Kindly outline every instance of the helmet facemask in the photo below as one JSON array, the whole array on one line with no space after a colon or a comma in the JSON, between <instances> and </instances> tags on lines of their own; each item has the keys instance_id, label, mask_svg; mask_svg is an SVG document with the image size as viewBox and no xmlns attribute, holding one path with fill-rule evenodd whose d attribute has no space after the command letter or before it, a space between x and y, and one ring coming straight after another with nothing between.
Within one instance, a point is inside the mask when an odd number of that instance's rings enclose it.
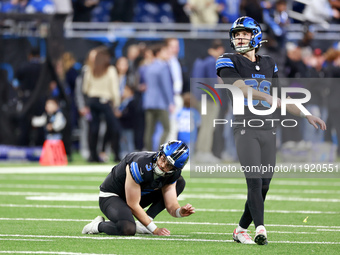
<instances>
[{"instance_id":1,"label":"helmet facemask","mask_svg":"<svg viewBox=\"0 0 340 255\"><path fill-rule=\"evenodd\" d=\"M258 45L255 47L253 46L254 42L255 35L250 31L246 29L239 30L237 30L232 33L231 44L232 44L234 49L239 53L245 53L254 49L258 48L260 46ZM251 38L244 38L238 37L240 38L235 38L235 33L240 31L246 31L250 33L251 33ZM238 46L237 47L236 42L237 40L248 41L248 42L246 45Z\"/></svg>"},{"instance_id":2,"label":"helmet facemask","mask_svg":"<svg viewBox=\"0 0 340 255\"><path fill-rule=\"evenodd\" d=\"M262 33L260 25L253 19L249 17L245 16L238 18L233 24L229 32L230 40L231 47L235 50L240 53L245 53L254 49L257 51L262 45L263 40L262 39ZM246 31L252 34L248 44L246 45L239 46L235 45L235 33L241 31Z\"/></svg>"},{"instance_id":3,"label":"helmet facemask","mask_svg":"<svg viewBox=\"0 0 340 255\"><path fill-rule=\"evenodd\" d=\"M157 157L153 167L154 169L154 173L158 176L163 177L167 175L170 175L176 171L176 169L173 165L169 159L170 158L172 160L169 156L167 157L164 153L160 152ZM165 164L169 166L171 166L172 169L168 171L163 171L158 165L158 160L166 160ZM164 159L161 159L161 157L164 157Z\"/></svg>"}]
</instances>

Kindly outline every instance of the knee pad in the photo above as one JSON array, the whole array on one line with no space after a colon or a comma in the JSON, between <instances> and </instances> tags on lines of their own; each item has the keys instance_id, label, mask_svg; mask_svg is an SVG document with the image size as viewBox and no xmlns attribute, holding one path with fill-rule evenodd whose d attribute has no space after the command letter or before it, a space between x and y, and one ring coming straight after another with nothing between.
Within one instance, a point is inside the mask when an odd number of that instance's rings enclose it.
<instances>
[{"instance_id":1,"label":"knee pad","mask_svg":"<svg viewBox=\"0 0 340 255\"><path fill-rule=\"evenodd\" d=\"M120 233L120 235L128 236L132 236L135 235L136 231L136 226L135 222L131 222L126 220L122 220L117 222L117 227Z\"/></svg>"}]
</instances>

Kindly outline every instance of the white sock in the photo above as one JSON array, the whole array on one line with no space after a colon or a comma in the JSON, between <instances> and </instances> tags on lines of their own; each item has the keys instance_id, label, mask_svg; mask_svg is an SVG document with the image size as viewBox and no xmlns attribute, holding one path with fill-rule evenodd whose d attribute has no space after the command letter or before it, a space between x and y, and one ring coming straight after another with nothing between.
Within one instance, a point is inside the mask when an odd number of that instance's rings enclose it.
<instances>
[{"instance_id":1,"label":"white sock","mask_svg":"<svg viewBox=\"0 0 340 255\"><path fill-rule=\"evenodd\" d=\"M240 226L239 225L236 229L237 234L238 233L243 232L248 230L246 229L245 229Z\"/></svg>"}]
</instances>

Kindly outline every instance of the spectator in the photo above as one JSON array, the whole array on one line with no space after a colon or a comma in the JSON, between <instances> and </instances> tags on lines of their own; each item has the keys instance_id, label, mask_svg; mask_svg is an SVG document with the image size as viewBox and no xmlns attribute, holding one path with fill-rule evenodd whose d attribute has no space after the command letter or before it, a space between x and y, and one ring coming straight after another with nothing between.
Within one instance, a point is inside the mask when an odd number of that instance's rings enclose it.
<instances>
[{"instance_id":1,"label":"spectator","mask_svg":"<svg viewBox=\"0 0 340 255\"><path fill-rule=\"evenodd\" d=\"M53 97L59 98L59 103L64 115L66 119L66 125L63 131L63 141L65 148L66 153L69 161L72 161L72 115L71 117L72 111L71 90L67 78L65 64L68 62L62 57L56 61L55 66L56 80L52 80L50 83L50 89L48 97L52 96Z\"/></svg>"},{"instance_id":2,"label":"spectator","mask_svg":"<svg viewBox=\"0 0 340 255\"><path fill-rule=\"evenodd\" d=\"M119 84L119 88L120 96L122 99L124 91L124 90L127 84L127 74L126 76L128 69L128 62L126 57L120 57L117 61L115 66L118 74ZM102 149L99 155L100 159L104 161L104 162L108 162L109 161L109 157L106 152L107 144L110 140L109 137L109 133L110 132L106 131L103 142ZM117 115L115 110L115 114L118 119L121 115L119 114ZM121 141L125 138L121 137ZM122 155L123 153L124 152L119 153Z\"/></svg>"},{"instance_id":3,"label":"spectator","mask_svg":"<svg viewBox=\"0 0 340 255\"><path fill-rule=\"evenodd\" d=\"M117 61L115 66L117 70L119 82L119 88L121 97L123 94L124 89L127 84L127 74L129 66L128 59L125 57L119 57Z\"/></svg>"},{"instance_id":4,"label":"spectator","mask_svg":"<svg viewBox=\"0 0 340 255\"><path fill-rule=\"evenodd\" d=\"M58 103L57 99L53 98L46 99L45 112L43 115L39 116L34 116L32 119L32 125L35 127L44 127L45 129L46 134L45 138L48 140L61 140L62 138L62 131L66 125L66 119L61 110Z\"/></svg>"},{"instance_id":5,"label":"spectator","mask_svg":"<svg viewBox=\"0 0 340 255\"><path fill-rule=\"evenodd\" d=\"M200 130L198 134L197 143L196 147L197 151L196 156L198 161L207 162L218 162L220 159L213 155L212 151L213 145L214 129L212 125L209 124L213 122L213 119L218 118L219 113L223 115L222 119L225 114L226 108L220 109L218 107L214 107L214 103L210 98L207 102L207 106L210 112L206 115L202 115L202 120ZM224 53L224 48L221 40L214 40L211 46L208 50L209 56L203 59L201 66L200 64L201 72L199 78L209 79L208 82L217 83L217 78L215 66L216 60L220 56ZM219 135L218 137L219 143L218 145L222 148L218 151L222 152L223 148L223 142L221 145L221 139L223 131L223 127L222 129L218 131Z\"/></svg>"},{"instance_id":6,"label":"spectator","mask_svg":"<svg viewBox=\"0 0 340 255\"><path fill-rule=\"evenodd\" d=\"M285 77L290 78L299 78L306 77L307 69L307 67L303 61L302 56L302 51L301 47L292 43L287 43L286 46L286 53L287 51L285 66Z\"/></svg>"},{"instance_id":7,"label":"spectator","mask_svg":"<svg viewBox=\"0 0 340 255\"><path fill-rule=\"evenodd\" d=\"M188 15L188 11L186 6L187 0L170 0L171 5L173 13L175 23L190 23L190 20Z\"/></svg>"},{"instance_id":8,"label":"spectator","mask_svg":"<svg viewBox=\"0 0 340 255\"><path fill-rule=\"evenodd\" d=\"M332 8L329 0L310 0L306 6L303 11L303 16L304 14L305 21L312 23L319 24L326 26L327 26L329 21L333 18L338 19L340 18L340 14L338 10Z\"/></svg>"},{"instance_id":9,"label":"spectator","mask_svg":"<svg viewBox=\"0 0 340 255\"><path fill-rule=\"evenodd\" d=\"M306 74L308 78L307 82L304 87L311 93L311 98L305 105L306 109L313 115L319 117L323 119L327 119L326 98L326 94L327 88L326 84L320 83L321 79L325 78L325 71L323 66L325 61L323 54L321 49L318 48L311 52L311 56L304 60L305 63L308 69ZM311 128L307 120L303 118L302 132L303 136L303 140L314 143L321 143L323 140L323 133L319 130Z\"/></svg>"},{"instance_id":10,"label":"spectator","mask_svg":"<svg viewBox=\"0 0 340 255\"><path fill-rule=\"evenodd\" d=\"M167 48L169 52L170 56L169 61L168 59L168 64L170 68L173 88L175 109L173 113L170 116L170 128L168 140L172 140L176 139L177 133L177 127L175 119L176 119L176 113L182 108L183 104L183 100L181 94L183 90L183 85L182 68L180 63L178 59L179 49L180 51L178 39L174 38L167 38L166 41Z\"/></svg>"},{"instance_id":11,"label":"spectator","mask_svg":"<svg viewBox=\"0 0 340 255\"><path fill-rule=\"evenodd\" d=\"M41 72L42 66L39 50L35 48L31 50L31 51L28 57L28 61L22 64L17 70L15 75L18 82L18 98L21 102L26 113L24 114L20 114L18 122L19 130L18 145L23 146L35 145L38 146L43 145L44 139L44 132L42 128L36 129L34 133L31 124L31 120L33 115L40 116L43 112L45 102L43 98L38 98L34 104L29 108L25 106L29 101L37 84Z\"/></svg>"},{"instance_id":12,"label":"spectator","mask_svg":"<svg viewBox=\"0 0 340 255\"><path fill-rule=\"evenodd\" d=\"M92 10L99 4L99 0L72 0L73 11L73 21L76 22L90 22L91 20Z\"/></svg>"},{"instance_id":13,"label":"spectator","mask_svg":"<svg viewBox=\"0 0 340 255\"><path fill-rule=\"evenodd\" d=\"M135 131L134 129L135 139L135 146L138 151L141 151L144 147L144 143L145 121L145 112L143 106L143 101L144 93L146 89L145 78L145 74L148 67L154 60L154 56L152 50L150 46L148 46L145 51L144 54L143 58L140 62L137 73L138 81L138 85L135 91L135 95L134 96L138 106L138 111L136 114L136 123L140 123L137 125L135 125Z\"/></svg>"},{"instance_id":14,"label":"spectator","mask_svg":"<svg viewBox=\"0 0 340 255\"><path fill-rule=\"evenodd\" d=\"M122 130L120 142L121 147L121 158L125 157L125 155L135 150L134 141L135 133L134 135L135 126L140 125L136 121L138 109L138 102L134 96L134 92L133 88L129 86L125 86L123 92L122 97L121 104L118 109L115 113L116 117L120 119L119 120L123 129Z\"/></svg>"},{"instance_id":15,"label":"spectator","mask_svg":"<svg viewBox=\"0 0 340 255\"><path fill-rule=\"evenodd\" d=\"M241 0L216 0L217 5L218 3L219 22L220 23L233 23L240 15L240 8Z\"/></svg>"},{"instance_id":16,"label":"spectator","mask_svg":"<svg viewBox=\"0 0 340 255\"><path fill-rule=\"evenodd\" d=\"M90 124L90 135L89 139L90 155L89 162L101 162L97 150L98 136L100 120L100 116L104 114L107 130L109 133L109 137L116 161L120 160L119 153L119 137L121 129L118 121L114 115L113 108L117 108L120 103L118 74L114 66L110 66L111 55L106 47L99 47L89 55L89 67L84 76L83 89L83 93L88 97L86 105L90 108L92 117Z\"/></svg>"},{"instance_id":17,"label":"spectator","mask_svg":"<svg viewBox=\"0 0 340 255\"><path fill-rule=\"evenodd\" d=\"M145 122L144 145L146 149L151 151L153 149L152 140L156 125L158 121L161 122L163 129L163 133L161 137L160 143L164 144L168 135L170 126L169 125L169 112L172 113L174 109L174 105L172 83L171 73L167 62L169 59L169 55L168 50L165 44L159 44L154 46L152 50L155 58L153 62L145 68L145 79L146 89L144 93L143 104L145 111Z\"/></svg>"},{"instance_id":18,"label":"spectator","mask_svg":"<svg viewBox=\"0 0 340 255\"><path fill-rule=\"evenodd\" d=\"M8 74L4 69L0 68L0 122L2 126L0 134L0 144L15 144L14 133L14 129L12 125L9 117L9 113L8 109L10 108L9 101L9 92L12 87L11 86L7 78Z\"/></svg>"},{"instance_id":19,"label":"spectator","mask_svg":"<svg viewBox=\"0 0 340 255\"><path fill-rule=\"evenodd\" d=\"M86 99L84 94L82 90L83 86L83 82L85 73L88 72L89 66L89 57L94 55L96 50L92 49L88 54L84 65L81 70L81 72L78 76L76 80L75 95L75 100L80 118L79 119L80 134L79 137L79 148L81 156L85 159L88 159L90 155L88 142L89 138L89 123L92 119L90 108L86 105L85 101ZM91 59L93 62L93 57Z\"/></svg>"},{"instance_id":20,"label":"spectator","mask_svg":"<svg viewBox=\"0 0 340 255\"><path fill-rule=\"evenodd\" d=\"M339 13L340 11L340 0L329 0L331 7L333 10L333 22L335 23L339 23L340 21L339 17L340 17ZM336 17L338 18L335 18Z\"/></svg>"},{"instance_id":21,"label":"spectator","mask_svg":"<svg viewBox=\"0 0 340 255\"><path fill-rule=\"evenodd\" d=\"M290 23L287 11L287 5L286 0L279 0L273 5L268 8L264 8L263 13L263 17L264 21L268 26L269 37L273 37L275 40L277 44L275 48L276 50L280 50L284 48L285 43L286 39L287 27ZM271 41L273 40L268 40Z\"/></svg>"},{"instance_id":22,"label":"spectator","mask_svg":"<svg viewBox=\"0 0 340 255\"><path fill-rule=\"evenodd\" d=\"M218 6L215 2L215 0L188 0L187 3L187 7L190 11L190 19L191 23L195 25L204 24L214 25L218 23Z\"/></svg>"}]
</instances>

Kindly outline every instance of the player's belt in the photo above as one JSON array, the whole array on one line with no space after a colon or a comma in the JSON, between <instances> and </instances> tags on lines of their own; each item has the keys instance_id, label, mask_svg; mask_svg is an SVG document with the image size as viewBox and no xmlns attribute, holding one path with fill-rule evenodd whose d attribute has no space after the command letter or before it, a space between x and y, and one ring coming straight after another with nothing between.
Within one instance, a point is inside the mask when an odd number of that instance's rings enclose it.
<instances>
[{"instance_id":1,"label":"player's belt","mask_svg":"<svg viewBox=\"0 0 340 255\"><path fill-rule=\"evenodd\" d=\"M103 197L103 198L107 197L118 196L117 194L109 192L105 192L101 191L99 193L99 197Z\"/></svg>"}]
</instances>

